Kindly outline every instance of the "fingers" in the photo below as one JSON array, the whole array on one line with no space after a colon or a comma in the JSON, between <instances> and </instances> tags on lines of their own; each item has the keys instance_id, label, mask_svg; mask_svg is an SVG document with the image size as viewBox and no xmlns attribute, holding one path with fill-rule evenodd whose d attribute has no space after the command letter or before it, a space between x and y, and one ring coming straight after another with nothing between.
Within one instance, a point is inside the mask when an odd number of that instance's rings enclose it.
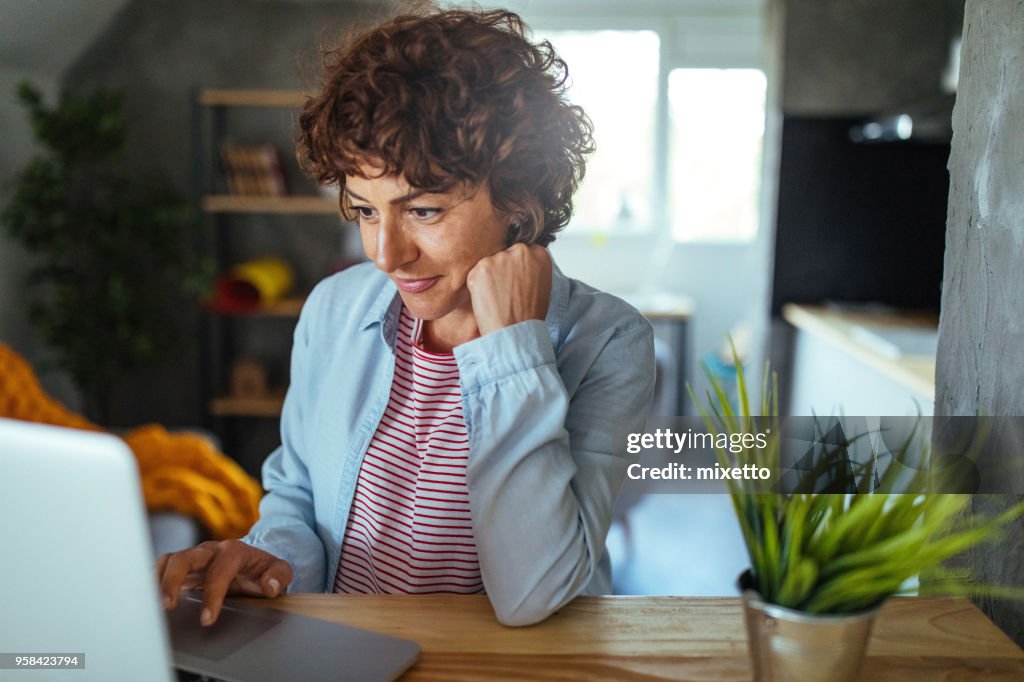
<instances>
[{"instance_id":1,"label":"fingers","mask_svg":"<svg viewBox=\"0 0 1024 682\"><path fill-rule=\"evenodd\" d=\"M206 578L203 585L204 595L200 621L204 626L213 624L218 618L225 596L233 585L238 586L245 593L255 596L276 597L292 580L292 569L288 563L264 551L237 540L220 542L213 559L206 571Z\"/></svg>"},{"instance_id":2,"label":"fingers","mask_svg":"<svg viewBox=\"0 0 1024 682\"><path fill-rule=\"evenodd\" d=\"M247 545L238 541L224 541L218 546L218 550L207 568L200 621L202 625L208 626L214 623L219 615L224 598L247 558L247 549L252 549Z\"/></svg>"},{"instance_id":3,"label":"fingers","mask_svg":"<svg viewBox=\"0 0 1024 682\"><path fill-rule=\"evenodd\" d=\"M537 244L532 244L519 243L511 245L508 250L519 250L525 253L532 259L542 262L546 261L550 262L550 255L547 249Z\"/></svg>"},{"instance_id":4,"label":"fingers","mask_svg":"<svg viewBox=\"0 0 1024 682\"><path fill-rule=\"evenodd\" d=\"M275 559L270 562L269 567L264 572L260 580L264 595L268 597L276 597L289 585L292 579L292 570L290 565L284 561L279 559Z\"/></svg>"},{"instance_id":5,"label":"fingers","mask_svg":"<svg viewBox=\"0 0 1024 682\"><path fill-rule=\"evenodd\" d=\"M550 255L547 249L537 244L528 244L520 242L511 245L502 252L520 258L526 258L539 263L550 262Z\"/></svg>"},{"instance_id":6,"label":"fingers","mask_svg":"<svg viewBox=\"0 0 1024 682\"><path fill-rule=\"evenodd\" d=\"M272 598L282 593L291 582L292 573L290 565L285 562L271 557L265 565L269 566L264 570L259 569L265 562L259 562L249 576L244 568L237 577L228 590L228 594L242 594L248 596Z\"/></svg>"},{"instance_id":7,"label":"fingers","mask_svg":"<svg viewBox=\"0 0 1024 682\"><path fill-rule=\"evenodd\" d=\"M167 562L171 554L164 554L159 557L156 567L156 572L158 583L161 579Z\"/></svg>"},{"instance_id":8,"label":"fingers","mask_svg":"<svg viewBox=\"0 0 1024 682\"><path fill-rule=\"evenodd\" d=\"M551 257L547 249L536 244L515 243L507 248L492 255L480 259L467 274L467 284L471 289L475 287L484 286L492 280L508 277L509 272L532 274L542 278L546 276L549 280L552 267Z\"/></svg>"},{"instance_id":9,"label":"fingers","mask_svg":"<svg viewBox=\"0 0 1024 682\"><path fill-rule=\"evenodd\" d=\"M163 555L158 562L157 570L164 609L171 609L176 608L179 595L186 577L191 573L201 570L206 567L213 555L213 548L209 546L217 543L204 543L195 547L175 553Z\"/></svg>"},{"instance_id":10,"label":"fingers","mask_svg":"<svg viewBox=\"0 0 1024 682\"><path fill-rule=\"evenodd\" d=\"M163 555L157 562L157 573L165 610L176 608L181 588L200 588L204 591L200 620L202 625L212 625L217 619L228 591L255 596L275 597L282 592L292 581L292 569L288 563L264 551L237 540L207 542L184 551Z\"/></svg>"},{"instance_id":11,"label":"fingers","mask_svg":"<svg viewBox=\"0 0 1024 682\"><path fill-rule=\"evenodd\" d=\"M180 589L187 590L193 590L202 588L205 577L205 571L197 571L188 574L183 581Z\"/></svg>"},{"instance_id":12,"label":"fingers","mask_svg":"<svg viewBox=\"0 0 1024 682\"><path fill-rule=\"evenodd\" d=\"M544 320L549 304L553 268L550 256L543 246L517 243L504 250L479 260L467 274L466 284L471 296L474 316L481 336L526 320Z\"/></svg>"}]
</instances>

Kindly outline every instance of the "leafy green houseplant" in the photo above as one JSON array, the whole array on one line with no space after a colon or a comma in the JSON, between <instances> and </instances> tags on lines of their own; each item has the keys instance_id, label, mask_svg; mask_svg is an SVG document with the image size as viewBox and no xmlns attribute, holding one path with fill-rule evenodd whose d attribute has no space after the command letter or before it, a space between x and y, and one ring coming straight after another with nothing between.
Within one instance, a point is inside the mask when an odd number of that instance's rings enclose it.
<instances>
[{"instance_id":1,"label":"leafy green houseplant","mask_svg":"<svg viewBox=\"0 0 1024 682\"><path fill-rule=\"evenodd\" d=\"M1019 588L970 584L969 574L944 567L943 563L977 544L998 538L1002 527L1024 514L1024 502L994 517L982 518L966 515L969 495L931 493L943 489L941 470L924 466L899 480L907 472L896 466L878 467L874 454L866 466L851 465L845 449L860 436L822 451L819 457L784 489L765 485L761 480L728 479L729 492L751 562L751 569L741 577L752 654L758 679L856 679L874 612L888 597L906 592L914 578L928 576L927 590L934 594L977 594L1021 598ZM781 443L776 382L766 369L761 395L760 417L753 417L741 364L737 362L738 405L734 406L719 382L707 371L712 388L702 411L709 432L731 434L770 431L774 436L741 452L715 451L721 467L751 466L781 472ZM909 450L917 444L912 435L902 442L894 460L905 461ZM848 646L836 645L845 637L854 641ZM823 634L829 626L837 632Z\"/></svg>"},{"instance_id":2,"label":"leafy green houseplant","mask_svg":"<svg viewBox=\"0 0 1024 682\"><path fill-rule=\"evenodd\" d=\"M162 360L177 344L175 323L181 315L170 310L176 295L194 296L205 288L208 277L194 254L194 220L191 204L175 196L165 181L133 176L123 165L126 131L121 95L105 90L86 97L64 97L56 107L47 108L38 90L25 81L18 86L18 97L27 109L40 151L16 177L9 201L0 216L11 236L35 256L27 284L30 292L29 316L44 341L55 349L59 366L68 372L85 396L93 419L108 422L107 396L118 381L134 371Z\"/></svg>"}]
</instances>

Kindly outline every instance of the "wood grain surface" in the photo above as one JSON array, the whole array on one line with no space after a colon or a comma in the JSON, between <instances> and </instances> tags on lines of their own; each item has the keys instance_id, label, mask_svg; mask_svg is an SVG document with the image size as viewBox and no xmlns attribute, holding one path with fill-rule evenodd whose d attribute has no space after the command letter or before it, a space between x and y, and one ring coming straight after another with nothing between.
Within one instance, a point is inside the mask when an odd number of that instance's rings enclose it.
<instances>
[{"instance_id":1,"label":"wood grain surface","mask_svg":"<svg viewBox=\"0 0 1024 682\"><path fill-rule=\"evenodd\" d=\"M273 600L245 601L414 640L422 646L422 657L402 680L706 680L747 681L752 679L739 598L648 597L579 597L543 623L525 628L506 628L497 622L485 596L435 595L414 596L340 595L290 595ZM866 680L1024 680L1024 653L968 600L957 598L895 598L885 604L875 625L862 678Z\"/></svg>"}]
</instances>

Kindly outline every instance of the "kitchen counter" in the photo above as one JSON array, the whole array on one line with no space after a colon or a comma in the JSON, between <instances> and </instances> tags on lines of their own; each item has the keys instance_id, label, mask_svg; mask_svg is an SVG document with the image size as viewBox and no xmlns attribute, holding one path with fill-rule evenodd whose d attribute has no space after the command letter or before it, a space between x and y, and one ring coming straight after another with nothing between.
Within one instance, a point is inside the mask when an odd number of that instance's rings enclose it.
<instances>
[{"instance_id":1,"label":"kitchen counter","mask_svg":"<svg viewBox=\"0 0 1024 682\"><path fill-rule=\"evenodd\" d=\"M808 408L820 414L835 412L837 405L825 405L821 384L831 383L836 396L832 399L847 414L913 414L911 407L916 401L924 414L930 414L934 400L935 353L938 331L937 316L861 306L818 306L787 304L782 307L783 318L797 330L793 358L791 390L793 394L792 414L804 414ZM812 392L817 394L809 403L806 397L808 382L819 384Z\"/></svg>"}]
</instances>

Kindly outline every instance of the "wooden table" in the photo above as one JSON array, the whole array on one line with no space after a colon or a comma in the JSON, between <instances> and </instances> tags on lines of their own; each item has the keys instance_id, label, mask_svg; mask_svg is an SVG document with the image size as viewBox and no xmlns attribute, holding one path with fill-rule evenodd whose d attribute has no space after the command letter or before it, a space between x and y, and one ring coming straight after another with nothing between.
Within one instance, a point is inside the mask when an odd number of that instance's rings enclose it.
<instances>
[{"instance_id":1,"label":"wooden table","mask_svg":"<svg viewBox=\"0 0 1024 682\"><path fill-rule=\"evenodd\" d=\"M580 597L543 623L527 628L506 628L497 623L486 597L446 595L408 596L332 595L294 595L268 601L246 601L414 640L422 646L421 659L402 680L536 679L541 680L750 680L752 676L739 598L645 597ZM1024 653L968 600L960 598L895 598L885 604L872 634L863 680L1010 680L1024 681Z\"/></svg>"}]
</instances>

